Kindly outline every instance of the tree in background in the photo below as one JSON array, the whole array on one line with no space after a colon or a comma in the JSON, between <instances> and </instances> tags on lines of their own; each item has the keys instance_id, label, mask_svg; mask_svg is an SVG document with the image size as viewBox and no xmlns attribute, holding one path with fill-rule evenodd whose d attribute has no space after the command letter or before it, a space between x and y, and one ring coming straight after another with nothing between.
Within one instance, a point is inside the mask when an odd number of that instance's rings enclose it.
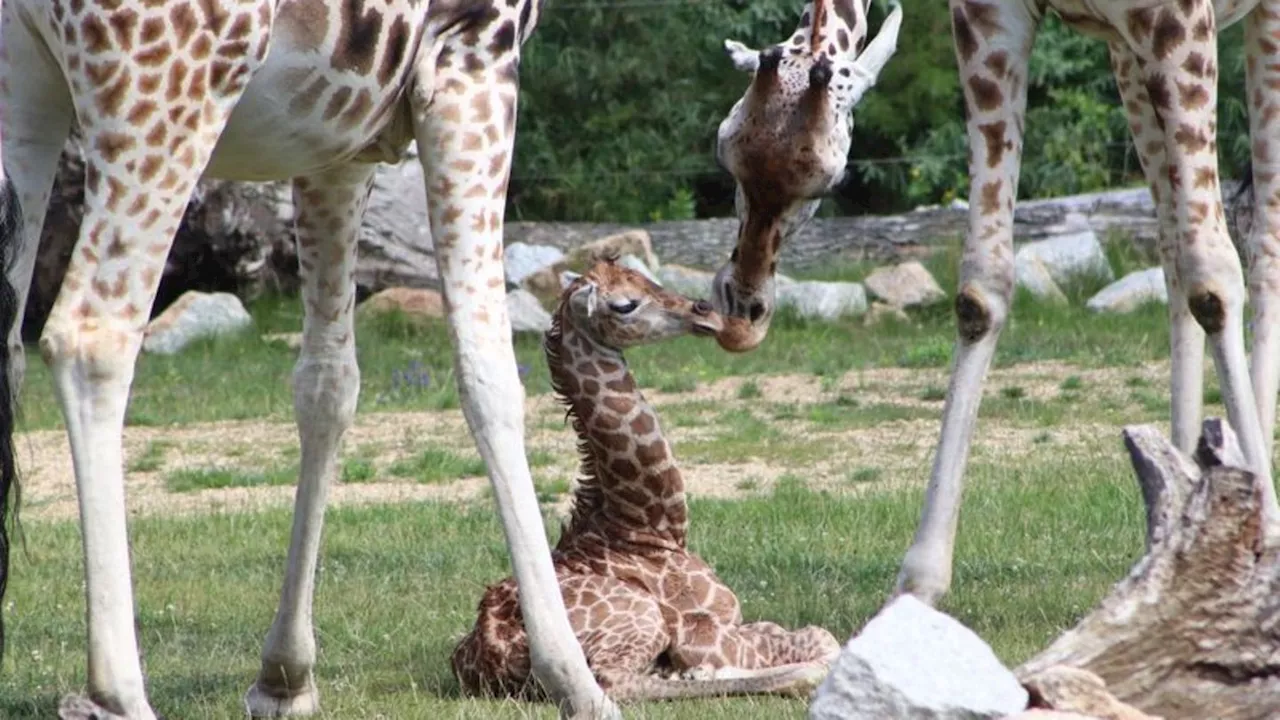
<instances>
[{"instance_id":1,"label":"tree in background","mask_svg":"<svg viewBox=\"0 0 1280 720\"><path fill-rule=\"evenodd\" d=\"M727 36L757 47L782 40L795 28L802 0L549 0L523 58L520 121L509 208L511 220L586 220L631 222L731 215L734 189L729 175L715 166L713 151L717 126L749 81L731 67L721 47ZM966 137L947 6L941 2L904 3L904 20L896 54L876 86L856 109L851 177L824 210L826 214L898 211L967 196ZM1048 17L1036 39L1028 84L1027 135L1019 190L1021 198L1042 197L1141 183L1141 171L1131 145L1104 43L1066 28L1056 17ZM1247 118L1243 98L1242 28L1238 23L1220 38L1220 150L1225 174L1230 175L1248 158ZM888 6L876 0L870 18L873 30L882 22Z\"/></svg>"}]
</instances>

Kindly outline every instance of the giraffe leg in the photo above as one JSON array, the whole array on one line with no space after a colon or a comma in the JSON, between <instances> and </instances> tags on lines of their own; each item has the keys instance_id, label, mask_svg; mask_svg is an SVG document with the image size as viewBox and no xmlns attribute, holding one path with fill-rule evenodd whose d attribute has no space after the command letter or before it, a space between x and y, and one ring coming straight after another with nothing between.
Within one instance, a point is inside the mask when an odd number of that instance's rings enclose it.
<instances>
[{"instance_id":1,"label":"giraffe leg","mask_svg":"<svg viewBox=\"0 0 1280 720\"><path fill-rule=\"evenodd\" d=\"M950 588L954 543L963 487L964 472L985 380L1010 308L1014 287L1013 242L1013 215L1022 146L1028 59L1037 21L1023 3L988 4L951 0L953 34L966 105L970 160L969 226L964 247L956 305L958 333L939 441L917 532L898 576L896 592L913 594L931 604Z\"/></svg>"},{"instance_id":2,"label":"giraffe leg","mask_svg":"<svg viewBox=\"0 0 1280 720\"><path fill-rule=\"evenodd\" d=\"M199 131L178 138L176 158L127 164L110 152L120 132L88 125L84 128L86 175L100 180L86 182L85 213L76 248L40 340L40 350L52 376L56 395L65 418L76 480L84 546L89 645L88 696L98 710L86 716L84 703L65 704L63 718L122 716L131 720L154 719L145 694L135 629L124 492L122 435L125 411L143 332L167 255L187 201L213 147ZM208 100L207 115L213 118L200 130L217 134L230 109Z\"/></svg>"},{"instance_id":3,"label":"giraffe leg","mask_svg":"<svg viewBox=\"0 0 1280 720\"><path fill-rule=\"evenodd\" d=\"M14 2L0 7L0 78L0 109L3 164L0 162L0 262L4 267L6 284L0 284L0 324L4 324L8 344L0 350L0 533L0 608L8 579L10 487L17 487L12 438L15 427L15 416L26 364L25 349L21 342L22 317L54 171L74 113L65 87L54 65L43 58L23 63L22 71L16 71L11 59L28 55L33 48L29 37L12 31L16 27ZM3 622L0 622L0 654L4 648Z\"/></svg>"},{"instance_id":4,"label":"giraffe leg","mask_svg":"<svg viewBox=\"0 0 1280 720\"><path fill-rule=\"evenodd\" d=\"M1254 318L1251 374L1266 456L1272 457L1276 411L1277 388L1280 383L1280 139L1274 117L1280 109L1280 100L1273 89L1280 86L1280 70L1275 63L1275 38L1280 37L1280 1L1264 0L1245 19L1246 77L1254 183L1254 216L1248 244L1249 254L1249 286Z\"/></svg>"},{"instance_id":5,"label":"giraffe leg","mask_svg":"<svg viewBox=\"0 0 1280 720\"><path fill-rule=\"evenodd\" d=\"M1204 347L1205 333L1191 313L1176 268L1176 243L1178 235L1173 208L1174 192L1170 182L1164 136L1144 80L1144 68L1141 59L1123 44L1110 44L1111 62L1122 101L1125 106L1136 151L1156 205L1159 231L1158 245L1167 289L1170 329L1172 440L1175 446L1184 452L1192 452L1199 437L1203 397Z\"/></svg>"},{"instance_id":6,"label":"giraffe leg","mask_svg":"<svg viewBox=\"0 0 1280 720\"><path fill-rule=\"evenodd\" d=\"M673 664L679 669L696 673L711 670L715 677L731 677L736 672L810 663L829 664L840 653L841 645L831 633L820 627L808 626L792 632L775 623L766 621L729 625L708 611L698 610L684 613L676 627L676 636L670 652Z\"/></svg>"},{"instance_id":7,"label":"giraffe leg","mask_svg":"<svg viewBox=\"0 0 1280 720\"><path fill-rule=\"evenodd\" d=\"M452 55L454 60L435 69L433 81L425 71L411 100L417 140L424 166L431 226L451 336L463 412L488 471L519 590L522 615L529 639L532 673L566 715L585 718L618 717L618 710L596 683L568 621L556 578L525 454L523 404L524 390L517 372L510 323L506 309L503 267L503 217L516 118L517 74L515 55L504 58L508 65L495 67L458 59L471 56L471 49L461 45Z\"/></svg>"},{"instance_id":8,"label":"giraffe leg","mask_svg":"<svg viewBox=\"0 0 1280 720\"><path fill-rule=\"evenodd\" d=\"M40 340L40 352L49 369L66 426L76 483L83 540L88 639L88 700L99 709L90 713L85 703L68 702L62 715L69 718L122 716L131 720L150 720L155 717L146 698L135 627L124 489L122 440L123 422L138 352L168 251L186 205L233 108L267 49L264 42L258 52L212 61L188 62L192 86L202 90L181 101L164 101L170 112L159 111L164 92L159 83L143 84L125 52L112 64L61 62L81 129L86 176L83 220L76 246ZM212 56L232 42L211 25L198 27L186 40ZM69 41L37 50L26 60L82 50ZM189 49L176 38L158 49L184 63ZM221 10L255 10L258 0L220 3ZM32 31L5 27L6 43ZM105 4L92 4L85 12L110 12ZM24 66L4 75L9 81L28 71ZM237 23L223 23L220 30L227 34Z\"/></svg>"},{"instance_id":9,"label":"giraffe leg","mask_svg":"<svg viewBox=\"0 0 1280 720\"><path fill-rule=\"evenodd\" d=\"M22 320L38 253L40 236L58 162L69 134L74 111L66 85L56 65L45 58L28 34L15 30L20 23L14 2L0 6L0 32L4 39L4 52L0 52L0 95L4 165L21 208L23 232L13 249L7 276L17 296L16 320L8 331L7 339L11 362L9 376L15 402L25 378L26 359L21 334ZM22 58L20 66L11 65L13 58Z\"/></svg>"},{"instance_id":10,"label":"giraffe leg","mask_svg":"<svg viewBox=\"0 0 1280 720\"><path fill-rule=\"evenodd\" d=\"M1271 462L1266 450L1245 351L1243 322L1244 286L1241 265L1226 228L1218 172L1216 136L1217 85L1216 18L1210 0L1191 0L1175 5L1129 11L1127 23L1134 29L1131 49L1142 62L1145 83L1164 137L1177 239L1175 270L1178 284L1184 289L1190 312L1207 334L1229 420L1237 431L1246 460L1258 475L1271 479ZM1273 482L1263 483L1264 509L1269 534L1280 530L1280 513ZM1189 30L1173 38L1159 28L1177 25Z\"/></svg>"},{"instance_id":11,"label":"giraffe leg","mask_svg":"<svg viewBox=\"0 0 1280 720\"><path fill-rule=\"evenodd\" d=\"M312 619L314 582L328 490L336 473L339 442L354 418L360 382L354 340L355 271L357 235L374 173L372 164L338 167L294 182L294 198L297 211L297 239L304 308L303 340L293 377L295 410L301 446L300 472L287 565L277 614L265 641L259 676L245 698L246 709L253 718L311 714L319 709L319 699L313 676L316 651Z\"/></svg>"}]
</instances>

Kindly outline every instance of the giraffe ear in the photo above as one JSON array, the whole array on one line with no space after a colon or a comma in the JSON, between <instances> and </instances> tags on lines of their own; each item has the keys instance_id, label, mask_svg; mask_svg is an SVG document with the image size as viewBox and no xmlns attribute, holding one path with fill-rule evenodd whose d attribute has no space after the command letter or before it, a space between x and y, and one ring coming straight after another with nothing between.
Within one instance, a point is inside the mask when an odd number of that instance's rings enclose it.
<instances>
[{"instance_id":1,"label":"giraffe ear","mask_svg":"<svg viewBox=\"0 0 1280 720\"><path fill-rule=\"evenodd\" d=\"M599 303L598 290L596 283L588 281L584 283L582 287L572 292L568 300L571 311L578 317L590 318L595 312Z\"/></svg>"},{"instance_id":2,"label":"giraffe ear","mask_svg":"<svg viewBox=\"0 0 1280 720\"><path fill-rule=\"evenodd\" d=\"M860 99L875 83L881 71L895 52L897 40L902 20L902 5L896 2L877 35L868 45L854 63L855 76L853 82L850 105L855 105Z\"/></svg>"},{"instance_id":3,"label":"giraffe ear","mask_svg":"<svg viewBox=\"0 0 1280 720\"><path fill-rule=\"evenodd\" d=\"M744 72L755 72L759 65L759 52L749 48L742 43L727 38L724 42L724 47L736 70Z\"/></svg>"}]
</instances>

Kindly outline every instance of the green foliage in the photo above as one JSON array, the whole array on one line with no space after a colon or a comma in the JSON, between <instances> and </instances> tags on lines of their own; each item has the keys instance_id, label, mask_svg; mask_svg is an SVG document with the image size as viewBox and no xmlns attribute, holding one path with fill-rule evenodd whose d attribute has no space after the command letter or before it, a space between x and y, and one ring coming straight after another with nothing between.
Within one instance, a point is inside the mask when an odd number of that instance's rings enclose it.
<instances>
[{"instance_id":1,"label":"green foliage","mask_svg":"<svg viewBox=\"0 0 1280 720\"><path fill-rule=\"evenodd\" d=\"M716 166L713 154L717 125L746 89L748 77L732 68L721 47L726 37L760 48L786 39L795 27L803 0L652 0L612 3L601 0L552 0L523 52L520 123L509 210L511 219L641 222L732 214L732 179ZM892 211L968 197L967 145L962 98L946 2L905 3L898 49L876 86L856 108L850 177L825 212ZM1051 14L1040 25L1029 68L1024 162L1019 185L1020 198L1042 197L1142 182L1141 169L1131 141L1104 42L1072 30ZM1238 22L1220 36L1219 145L1225 175L1231 176L1249 157L1241 27ZM887 8L877 1L870 12L871 33L878 32Z\"/></svg>"}]
</instances>

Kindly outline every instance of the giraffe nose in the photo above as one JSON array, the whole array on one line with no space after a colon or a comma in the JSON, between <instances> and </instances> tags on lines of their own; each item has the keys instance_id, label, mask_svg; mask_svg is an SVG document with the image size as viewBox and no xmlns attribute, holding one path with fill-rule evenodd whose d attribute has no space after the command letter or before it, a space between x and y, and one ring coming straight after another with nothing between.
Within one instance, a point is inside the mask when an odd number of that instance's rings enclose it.
<instances>
[{"instance_id":1,"label":"giraffe nose","mask_svg":"<svg viewBox=\"0 0 1280 720\"><path fill-rule=\"evenodd\" d=\"M713 309L712 305L706 300L698 300L694 302L692 309L693 313L697 315L704 316L710 314Z\"/></svg>"}]
</instances>

